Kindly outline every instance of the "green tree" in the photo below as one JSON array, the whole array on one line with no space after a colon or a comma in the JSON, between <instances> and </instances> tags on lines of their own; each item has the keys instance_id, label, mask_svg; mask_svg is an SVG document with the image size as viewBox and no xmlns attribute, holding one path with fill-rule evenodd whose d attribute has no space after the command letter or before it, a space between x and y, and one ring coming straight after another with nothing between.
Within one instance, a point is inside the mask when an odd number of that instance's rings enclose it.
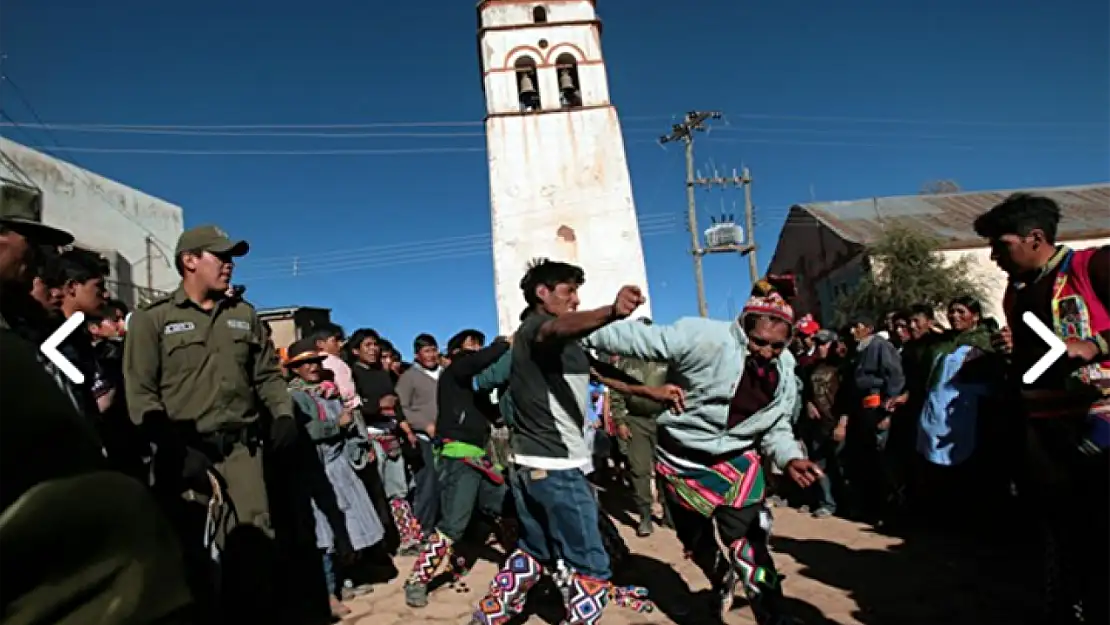
<instances>
[{"instance_id":1,"label":"green tree","mask_svg":"<svg viewBox=\"0 0 1110 625\"><path fill-rule=\"evenodd\" d=\"M867 265L862 278L836 301L836 325L848 322L854 316L864 314L878 320L887 312L904 309L914 304L925 303L941 309L956 297L968 295L982 300L986 293L983 285L972 276L972 259L965 257L948 264L937 251L941 245L937 239L905 227L893 227L887 229L880 238L866 248L864 260Z\"/></svg>"}]
</instances>

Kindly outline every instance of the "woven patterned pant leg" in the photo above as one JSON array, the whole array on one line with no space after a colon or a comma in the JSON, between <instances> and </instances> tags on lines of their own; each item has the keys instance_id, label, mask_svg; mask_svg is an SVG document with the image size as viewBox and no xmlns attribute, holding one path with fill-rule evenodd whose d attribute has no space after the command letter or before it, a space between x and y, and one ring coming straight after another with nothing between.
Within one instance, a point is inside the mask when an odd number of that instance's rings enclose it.
<instances>
[{"instance_id":1,"label":"woven patterned pant leg","mask_svg":"<svg viewBox=\"0 0 1110 625\"><path fill-rule=\"evenodd\" d=\"M471 622L477 625L503 625L509 622L512 617L522 611L528 591L543 577L544 569L540 562L524 551L518 550L510 555L491 583L488 594L481 600Z\"/></svg>"},{"instance_id":2,"label":"woven patterned pant leg","mask_svg":"<svg viewBox=\"0 0 1110 625\"><path fill-rule=\"evenodd\" d=\"M570 578L566 601L567 617L563 625L595 625L599 621L606 606L611 598L612 586L609 581L596 579L573 573Z\"/></svg>"},{"instance_id":3,"label":"woven patterned pant leg","mask_svg":"<svg viewBox=\"0 0 1110 625\"><path fill-rule=\"evenodd\" d=\"M435 576L443 563L450 555L452 551L452 540L441 533L437 532L429 537L422 550L416 558L412 571L406 584L427 586Z\"/></svg>"},{"instance_id":4,"label":"woven patterned pant leg","mask_svg":"<svg viewBox=\"0 0 1110 625\"><path fill-rule=\"evenodd\" d=\"M761 541L762 532L754 532L755 535L734 541L729 547L729 557L735 577L742 584L757 623L761 625L775 625L792 622L788 617L781 585L781 579L774 565L765 541Z\"/></svg>"},{"instance_id":5,"label":"woven patterned pant leg","mask_svg":"<svg viewBox=\"0 0 1110 625\"><path fill-rule=\"evenodd\" d=\"M392 516L401 538L402 548L414 546L422 540L422 532L420 524L414 514L410 503L404 498L398 497L390 500L390 505Z\"/></svg>"}]
</instances>

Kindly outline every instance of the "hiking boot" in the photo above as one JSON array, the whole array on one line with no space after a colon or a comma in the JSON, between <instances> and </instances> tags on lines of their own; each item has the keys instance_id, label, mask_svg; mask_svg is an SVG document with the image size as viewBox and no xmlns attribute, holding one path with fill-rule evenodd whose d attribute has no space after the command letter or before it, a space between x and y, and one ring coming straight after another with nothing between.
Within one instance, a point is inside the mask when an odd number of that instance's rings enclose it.
<instances>
[{"instance_id":1,"label":"hiking boot","mask_svg":"<svg viewBox=\"0 0 1110 625\"><path fill-rule=\"evenodd\" d=\"M404 587L404 592L406 605L413 608L422 608L428 606L428 589L426 585L411 582L407 582Z\"/></svg>"},{"instance_id":2,"label":"hiking boot","mask_svg":"<svg viewBox=\"0 0 1110 625\"><path fill-rule=\"evenodd\" d=\"M653 521L650 507L641 510L641 517L636 530L637 537L649 537L653 532Z\"/></svg>"}]
</instances>

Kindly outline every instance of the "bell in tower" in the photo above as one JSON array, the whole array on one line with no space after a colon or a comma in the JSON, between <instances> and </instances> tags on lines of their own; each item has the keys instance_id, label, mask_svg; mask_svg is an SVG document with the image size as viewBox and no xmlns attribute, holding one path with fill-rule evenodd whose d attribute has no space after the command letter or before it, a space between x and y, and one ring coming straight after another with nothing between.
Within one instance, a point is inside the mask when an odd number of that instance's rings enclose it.
<instances>
[{"instance_id":1,"label":"bell in tower","mask_svg":"<svg viewBox=\"0 0 1110 625\"><path fill-rule=\"evenodd\" d=\"M582 106L581 93L576 61L572 55L564 54L557 59L556 66L558 70L558 80L560 95L560 100L563 108L570 108Z\"/></svg>"},{"instance_id":2,"label":"bell in tower","mask_svg":"<svg viewBox=\"0 0 1110 625\"><path fill-rule=\"evenodd\" d=\"M519 98L522 111L534 111L539 109L540 105L540 99L539 95L532 72L521 72L519 75Z\"/></svg>"}]
</instances>

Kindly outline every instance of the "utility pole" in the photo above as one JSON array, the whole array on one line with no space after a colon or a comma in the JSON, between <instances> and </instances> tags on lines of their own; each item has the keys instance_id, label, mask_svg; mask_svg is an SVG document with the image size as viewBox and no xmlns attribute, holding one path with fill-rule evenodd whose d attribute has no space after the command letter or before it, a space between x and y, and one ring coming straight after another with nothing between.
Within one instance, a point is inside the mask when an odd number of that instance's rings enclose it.
<instances>
[{"instance_id":1,"label":"utility pole","mask_svg":"<svg viewBox=\"0 0 1110 625\"><path fill-rule=\"evenodd\" d=\"M154 288L154 277L153 262L155 251L155 247L152 236L148 235L145 237L146 255L146 280L147 298L153 298Z\"/></svg>"},{"instance_id":2,"label":"utility pole","mask_svg":"<svg viewBox=\"0 0 1110 625\"><path fill-rule=\"evenodd\" d=\"M745 208L745 218L746 240L749 250L747 254L749 263L750 279L753 286L759 278L759 273L756 253L755 234L754 206L752 201L751 188L752 181L748 167L743 167L742 174L744 188Z\"/></svg>"},{"instance_id":3,"label":"utility pole","mask_svg":"<svg viewBox=\"0 0 1110 625\"><path fill-rule=\"evenodd\" d=\"M693 258L699 315L708 318L708 305L705 288L702 258L707 254L729 252L747 254L754 248L752 234L748 233L748 242L743 245L728 245L704 248L701 244L697 221L695 192L697 187L726 186L743 183L744 177L734 176L726 178L697 178L695 174L693 145L695 132L705 132L707 121L722 118L722 113L714 111L689 111L683 122L673 125L670 133L659 138L661 144L679 141L684 142L685 154L687 201L687 218L691 239L691 253ZM752 221L750 203L747 209L749 222Z\"/></svg>"}]
</instances>

